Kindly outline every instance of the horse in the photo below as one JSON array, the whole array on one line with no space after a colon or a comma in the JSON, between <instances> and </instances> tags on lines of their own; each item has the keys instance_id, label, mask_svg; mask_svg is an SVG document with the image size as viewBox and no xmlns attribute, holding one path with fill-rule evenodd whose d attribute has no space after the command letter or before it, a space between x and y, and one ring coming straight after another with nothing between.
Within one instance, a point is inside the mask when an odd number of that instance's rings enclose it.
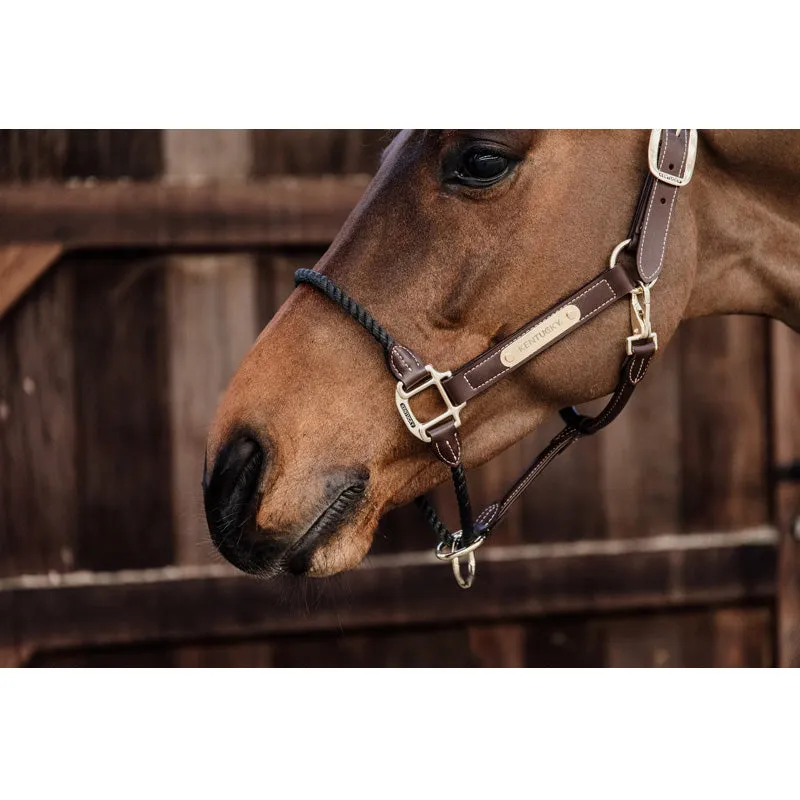
<instances>
[{"instance_id":1,"label":"horse","mask_svg":"<svg viewBox=\"0 0 800 800\"><path fill-rule=\"evenodd\" d=\"M298 274L298 286L264 329L231 380L210 426L203 480L206 513L212 540L222 555L242 571L266 577L283 572L322 578L357 566L369 550L380 516L454 477L463 529L452 535L429 506L422 508L447 544L443 557L464 556L483 542L501 504L476 517L471 513L463 469L484 464L564 408L566 439L590 432L592 421L569 408L611 394L616 414L653 357L666 347L683 319L720 314L762 314L800 329L800 133L766 131L422 130L398 132L384 151L378 171L312 274ZM462 363L481 366L481 353L493 354L504 376L483 391L452 400L452 373ZM626 283L631 303L603 301L597 314L574 299L601 274ZM636 272L650 213L670 232L649 242L657 268ZM442 430L436 453L424 444L432 419ZM532 467L533 475L564 447L562 437ZM364 328L385 345L383 356ZM530 471L514 491L527 487ZM678 158L666 155L671 141Z\"/></svg>"}]
</instances>

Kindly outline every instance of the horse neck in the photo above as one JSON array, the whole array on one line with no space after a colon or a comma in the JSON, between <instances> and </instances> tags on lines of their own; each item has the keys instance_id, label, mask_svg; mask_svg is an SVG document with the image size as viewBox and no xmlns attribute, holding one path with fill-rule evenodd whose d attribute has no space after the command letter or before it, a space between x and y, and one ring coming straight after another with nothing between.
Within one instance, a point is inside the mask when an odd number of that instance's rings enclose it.
<instances>
[{"instance_id":1,"label":"horse neck","mask_svg":"<svg viewBox=\"0 0 800 800\"><path fill-rule=\"evenodd\" d=\"M738 313L766 315L783 321L800 331L800 135L796 132L717 132L701 135L701 146L691 199L697 238L697 271L694 286L685 317Z\"/></svg>"}]
</instances>

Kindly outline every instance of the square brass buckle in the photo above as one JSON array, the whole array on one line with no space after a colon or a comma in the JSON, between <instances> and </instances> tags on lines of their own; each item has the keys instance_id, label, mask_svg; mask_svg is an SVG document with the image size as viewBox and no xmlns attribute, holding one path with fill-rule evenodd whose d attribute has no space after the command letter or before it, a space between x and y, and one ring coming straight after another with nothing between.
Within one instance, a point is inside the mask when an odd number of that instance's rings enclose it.
<instances>
[{"instance_id":1,"label":"square brass buckle","mask_svg":"<svg viewBox=\"0 0 800 800\"><path fill-rule=\"evenodd\" d=\"M681 187L689 183L692 177L696 159L698 138L696 129L689 129L689 134L688 148L683 176L675 176L658 168L659 147L661 140L663 129L652 129L649 145L648 154L649 168L651 173L659 180L672 186Z\"/></svg>"},{"instance_id":2,"label":"square brass buckle","mask_svg":"<svg viewBox=\"0 0 800 800\"><path fill-rule=\"evenodd\" d=\"M428 430L446 420L452 419L457 429L461 424L460 413L466 404L454 405L442 384L442 380L452 377L451 371L439 372L429 364L424 367L431 377L409 391L404 390L402 382L397 382L396 395L396 404L400 415L409 431L416 437L424 442L431 442L431 437L427 434ZM410 399L432 387L435 387L446 406L446 411L433 419L423 423L416 416L411 408Z\"/></svg>"}]
</instances>

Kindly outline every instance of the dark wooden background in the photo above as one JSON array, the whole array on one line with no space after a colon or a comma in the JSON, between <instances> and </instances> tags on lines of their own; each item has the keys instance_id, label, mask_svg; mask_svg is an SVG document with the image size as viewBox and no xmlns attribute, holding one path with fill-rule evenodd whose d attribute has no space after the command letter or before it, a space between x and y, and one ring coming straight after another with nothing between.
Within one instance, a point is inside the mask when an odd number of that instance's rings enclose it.
<instances>
[{"instance_id":1,"label":"dark wooden background","mask_svg":"<svg viewBox=\"0 0 800 800\"><path fill-rule=\"evenodd\" d=\"M606 432L575 447L551 468L480 555L478 581L468 593L457 589L447 568L431 562L431 535L410 508L385 519L365 567L330 581L261 583L233 574L215 555L207 539L199 488L205 433L217 401L242 355L291 289L294 268L313 265L363 186L368 175L390 135L377 131L144 131L8 131L0 133L0 290L4 247L59 242L64 255L0 318L0 663L37 665L648 666L759 666L800 663L800 554L789 532L800 505L797 489L774 480L775 465L800 457L800 343L780 325L756 318L721 318L688 322L658 361L629 410ZM547 429L520 443L472 477L481 501L489 501L553 431ZM88 202L70 218L67 205Z\"/></svg>"}]
</instances>

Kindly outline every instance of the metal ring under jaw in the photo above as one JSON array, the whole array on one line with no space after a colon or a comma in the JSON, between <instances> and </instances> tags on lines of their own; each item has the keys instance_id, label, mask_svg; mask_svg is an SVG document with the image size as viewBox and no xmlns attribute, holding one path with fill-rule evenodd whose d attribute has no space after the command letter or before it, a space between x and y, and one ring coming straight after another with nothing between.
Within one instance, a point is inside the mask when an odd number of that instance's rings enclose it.
<instances>
[{"instance_id":1,"label":"metal ring under jaw","mask_svg":"<svg viewBox=\"0 0 800 800\"><path fill-rule=\"evenodd\" d=\"M455 578L461 589L469 589L473 584L476 572L476 561L474 552L468 553L467 572L466 579L463 575L461 571L460 561L458 557L452 559L452 567Z\"/></svg>"},{"instance_id":2,"label":"metal ring under jaw","mask_svg":"<svg viewBox=\"0 0 800 800\"><path fill-rule=\"evenodd\" d=\"M488 534L488 530L482 530L477 539L468 545L460 548L453 547L451 551L445 552L443 548L449 544L447 541L441 541L437 546L435 552L437 559L444 561L451 561L474 552L484 543ZM460 536L454 540L456 541L460 540Z\"/></svg>"},{"instance_id":3,"label":"metal ring under jaw","mask_svg":"<svg viewBox=\"0 0 800 800\"><path fill-rule=\"evenodd\" d=\"M437 545L435 553L439 560L451 562L454 575L459 586L463 589L469 589L473 584L476 572L476 563L475 552L486 540L489 530L488 526L479 524L475 526L475 530L478 534L476 539L463 547L459 548L455 545L461 538L461 531L457 532L450 541L444 539ZM463 577L460 561L465 555L467 559L467 576ZM449 545L452 549L447 552L443 549Z\"/></svg>"}]
</instances>

